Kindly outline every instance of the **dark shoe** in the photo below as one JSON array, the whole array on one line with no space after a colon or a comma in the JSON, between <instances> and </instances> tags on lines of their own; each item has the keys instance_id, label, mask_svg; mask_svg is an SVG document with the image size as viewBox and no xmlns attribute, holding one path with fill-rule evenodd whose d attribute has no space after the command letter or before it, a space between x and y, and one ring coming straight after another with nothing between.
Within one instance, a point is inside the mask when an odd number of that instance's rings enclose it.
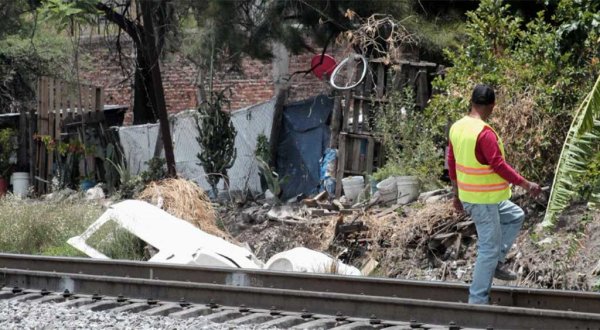
<instances>
[{"instance_id":1,"label":"dark shoe","mask_svg":"<svg viewBox=\"0 0 600 330\"><path fill-rule=\"evenodd\" d=\"M517 279L517 273L513 272L508 269L508 265L503 263L498 263L498 264L495 270L494 277L498 279L508 281L512 281Z\"/></svg>"}]
</instances>

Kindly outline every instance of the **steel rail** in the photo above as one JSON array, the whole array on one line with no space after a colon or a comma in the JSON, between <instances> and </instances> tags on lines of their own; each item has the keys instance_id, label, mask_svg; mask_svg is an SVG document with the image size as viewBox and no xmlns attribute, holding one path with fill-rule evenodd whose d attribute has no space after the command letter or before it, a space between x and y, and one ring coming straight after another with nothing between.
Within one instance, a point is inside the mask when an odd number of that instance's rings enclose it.
<instances>
[{"instance_id":1,"label":"steel rail","mask_svg":"<svg viewBox=\"0 0 600 330\"><path fill-rule=\"evenodd\" d=\"M453 322L462 327L476 327L485 328L491 325L496 329L600 329L600 314L550 310L481 305L472 305L460 303L351 294L254 287L238 287L227 285L105 276L11 269L1 269L0 278L6 286L17 286L31 289L59 291L67 289L75 293L91 294L96 293L113 296L122 295L132 298L149 298L167 301L176 301L183 297L188 302L201 303L212 301L218 304L233 306L243 304L250 307L267 309L275 305L279 310L299 311L306 309L316 313L334 315L339 312L354 317L369 318L372 314L381 319L399 321L407 321L415 319L421 322L436 324L446 324Z\"/></svg>"},{"instance_id":2,"label":"steel rail","mask_svg":"<svg viewBox=\"0 0 600 330\"><path fill-rule=\"evenodd\" d=\"M123 277L167 280L255 287L262 287L323 292L331 292L377 296L456 302L466 302L468 295L468 285L459 283L418 281L382 278L282 272L225 268L214 268L152 263L136 261L103 260L84 258L71 258L10 254L0 254L0 268L10 268ZM560 290L534 289L518 287L493 287L491 295L493 305L527 308L534 308L595 313L600 313L600 294L591 292Z\"/></svg>"}]
</instances>

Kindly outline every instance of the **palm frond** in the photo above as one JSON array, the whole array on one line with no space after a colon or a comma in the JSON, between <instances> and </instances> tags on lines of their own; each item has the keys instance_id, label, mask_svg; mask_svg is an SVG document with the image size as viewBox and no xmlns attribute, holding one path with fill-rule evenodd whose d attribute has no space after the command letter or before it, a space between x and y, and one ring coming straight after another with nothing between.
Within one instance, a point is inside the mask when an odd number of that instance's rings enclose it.
<instances>
[{"instance_id":1,"label":"palm frond","mask_svg":"<svg viewBox=\"0 0 600 330\"><path fill-rule=\"evenodd\" d=\"M556 221L556 217L569 205L576 193L575 189L577 185L575 178L575 174L585 171L585 167L589 159L593 154L594 145L600 142L600 135L593 129L600 126L600 76L599 76L590 92L585 98L578 109L575 115L564 143L556 169L549 201L544 220L542 224L545 228L549 228L553 227Z\"/></svg>"}]
</instances>

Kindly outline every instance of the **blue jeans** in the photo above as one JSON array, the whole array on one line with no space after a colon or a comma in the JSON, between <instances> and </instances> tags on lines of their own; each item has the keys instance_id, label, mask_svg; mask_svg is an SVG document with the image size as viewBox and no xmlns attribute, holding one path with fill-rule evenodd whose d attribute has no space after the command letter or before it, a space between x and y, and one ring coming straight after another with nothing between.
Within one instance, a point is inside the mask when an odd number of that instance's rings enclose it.
<instances>
[{"instance_id":1,"label":"blue jeans","mask_svg":"<svg viewBox=\"0 0 600 330\"><path fill-rule=\"evenodd\" d=\"M506 256L521 228L524 217L524 212L520 207L507 200L496 204L474 204L463 202L464 209L471 217L475 223L478 237L478 253L475 265L472 282L469 292L469 303L476 304L489 304L489 294L495 270L499 262L504 262Z\"/></svg>"}]
</instances>

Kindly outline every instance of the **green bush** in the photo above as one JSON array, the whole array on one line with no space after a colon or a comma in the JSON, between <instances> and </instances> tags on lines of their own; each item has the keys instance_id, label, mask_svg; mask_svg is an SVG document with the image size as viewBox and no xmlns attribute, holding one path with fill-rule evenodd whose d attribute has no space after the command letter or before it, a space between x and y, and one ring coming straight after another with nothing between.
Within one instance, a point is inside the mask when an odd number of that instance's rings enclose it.
<instances>
[{"instance_id":1,"label":"green bush","mask_svg":"<svg viewBox=\"0 0 600 330\"><path fill-rule=\"evenodd\" d=\"M392 94L379 110L375 124L377 132L382 136L386 159L386 164L373 175L374 179L380 181L390 176L398 176L413 175L419 177L424 184L424 189L432 189L440 186L439 178L443 169L443 154L442 149L436 147L431 132L427 127L427 120L422 113L416 110L414 93L411 88Z\"/></svg>"},{"instance_id":2,"label":"green bush","mask_svg":"<svg viewBox=\"0 0 600 330\"><path fill-rule=\"evenodd\" d=\"M597 17L596 26L600 20L598 13L600 6L589 0L579 1L563 0L559 2L555 13L548 23L542 12L529 23L510 13L508 6L497 0L483 0L477 10L467 14L468 18L463 45L445 53L454 66L448 68L444 77L435 80L434 89L441 93L433 97L424 114L428 128L436 141L446 140L447 124L465 115L469 108L469 98L475 83L486 83L492 85L496 91L496 107L490 123L504 140L509 163L528 178L544 182L550 181L574 111L582 98L590 88L599 70L600 39L592 17ZM566 31L580 31L576 36Z\"/></svg>"}]
</instances>

